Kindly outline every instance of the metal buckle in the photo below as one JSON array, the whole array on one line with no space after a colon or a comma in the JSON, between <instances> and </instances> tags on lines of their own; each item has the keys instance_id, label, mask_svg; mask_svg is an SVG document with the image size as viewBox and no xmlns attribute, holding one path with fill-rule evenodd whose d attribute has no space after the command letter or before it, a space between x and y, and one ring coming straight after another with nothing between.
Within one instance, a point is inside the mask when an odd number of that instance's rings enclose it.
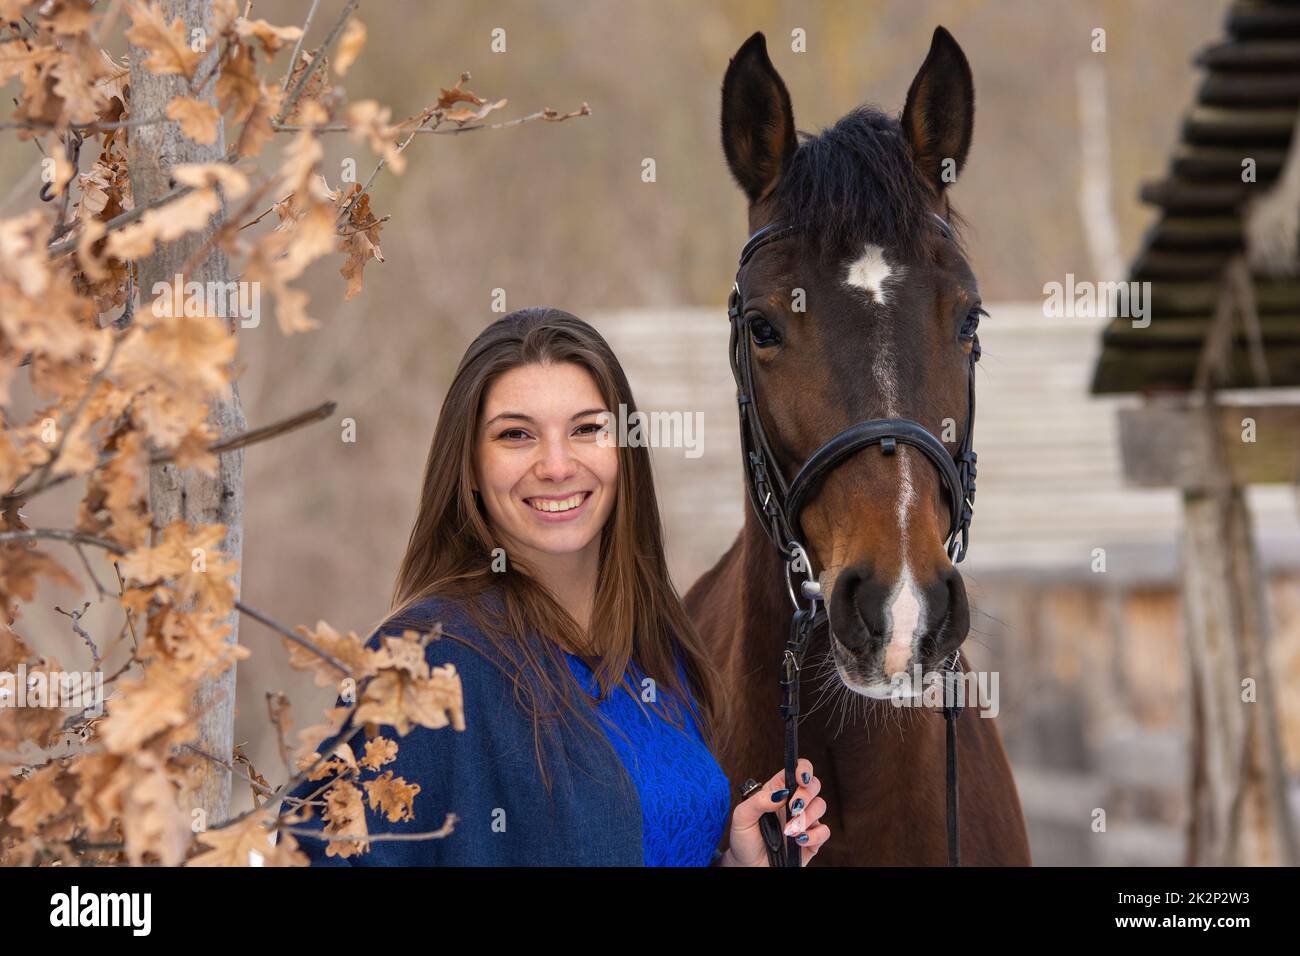
<instances>
[{"instance_id":1,"label":"metal buckle","mask_svg":"<svg viewBox=\"0 0 1300 956\"><path fill-rule=\"evenodd\" d=\"M786 548L792 556L786 562L786 584L788 593L796 611L802 609L799 599L796 595L791 576L791 571L796 560L802 559L805 566L806 579L800 585L800 592L809 602L809 611L815 615L817 601L821 599L822 595L820 583L815 579L811 569L811 563L803 546L797 541L791 540Z\"/></svg>"}]
</instances>

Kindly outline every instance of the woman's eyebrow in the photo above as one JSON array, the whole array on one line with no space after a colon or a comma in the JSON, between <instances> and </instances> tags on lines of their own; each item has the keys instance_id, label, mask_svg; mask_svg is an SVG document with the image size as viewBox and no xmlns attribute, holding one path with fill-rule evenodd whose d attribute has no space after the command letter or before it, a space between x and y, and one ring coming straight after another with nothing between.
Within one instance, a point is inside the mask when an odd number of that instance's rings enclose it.
<instances>
[{"instance_id":1,"label":"woman's eyebrow","mask_svg":"<svg viewBox=\"0 0 1300 956\"><path fill-rule=\"evenodd\" d=\"M494 423L503 419L516 419L525 421L531 424L536 424L535 419L522 413L506 411L497 415L485 423L485 427L489 427ZM608 411L603 408L591 408L576 413L571 417L570 421L592 414Z\"/></svg>"}]
</instances>

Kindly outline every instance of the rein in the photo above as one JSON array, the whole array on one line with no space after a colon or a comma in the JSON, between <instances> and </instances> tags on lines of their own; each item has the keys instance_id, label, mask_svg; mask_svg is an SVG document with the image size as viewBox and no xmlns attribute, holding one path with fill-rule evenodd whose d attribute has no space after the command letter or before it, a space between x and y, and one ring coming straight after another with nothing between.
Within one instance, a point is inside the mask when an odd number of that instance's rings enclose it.
<instances>
[{"instance_id":1,"label":"rein","mask_svg":"<svg viewBox=\"0 0 1300 956\"><path fill-rule=\"evenodd\" d=\"M744 312L739 273L759 248L800 232L799 226L772 223L756 231L744 245L727 307L731 328L729 358L736 385L747 493L754 512L785 564L787 589L794 607L782 664L782 716L784 720L786 815L797 786L799 687L803 657L815 626L826 619L820 584L814 577L804 546L800 515L823 478L843 461L872 445L880 444L882 455L893 456L900 442L921 450L938 470L949 499L951 524L944 542L949 559L956 565L966 556L973 510L977 455L971 448L975 409L974 366L981 354L977 334L969 336L973 344L968 373L968 418L958 453L951 456L940 440L916 421L895 418L864 420L840 432L816 450L787 485L764 428L757 403L750 360L748 315ZM944 662L944 716L946 724L947 828L950 866L960 866L956 735L954 727L963 707L957 700L955 683L960 679L959 647ZM801 867L801 847L795 838L782 836L782 825L775 811L764 813L760 823L771 867ZM954 240L947 222L932 213L946 239ZM761 784L747 779L741 796L748 797ZM794 578L804 573L796 594Z\"/></svg>"}]
</instances>

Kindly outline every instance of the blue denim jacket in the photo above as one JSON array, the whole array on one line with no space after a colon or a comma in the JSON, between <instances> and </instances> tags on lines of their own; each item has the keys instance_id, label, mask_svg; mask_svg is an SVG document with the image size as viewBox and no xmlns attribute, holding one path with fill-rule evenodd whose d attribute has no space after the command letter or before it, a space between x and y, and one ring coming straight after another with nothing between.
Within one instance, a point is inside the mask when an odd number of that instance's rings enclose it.
<instances>
[{"instance_id":1,"label":"blue denim jacket","mask_svg":"<svg viewBox=\"0 0 1300 956\"><path fill-rule=\"evenodd\" d=\"M296 834L295 838L314 866L634 866L643 865L642 814L636 788L615 751L601 737L578 723L558 729L560 752L542 736L546 766L554 792L546 794L535 755L532 719L516 704L513 683L498 667L490 645L457 602L432 598L414 607L406 617L421 620L423 630L440 621L445 630L472 641L481 653L447 637L429 642L425 657L432 667L453 662L462 682L466 729L415 727L402 737L391 726L380 727L380 733L398 743L398 757L377 771L362 769L357 784L389 772L421 788L413 801L413 819L393 823L366 804L366 821L369 834L427 833L441 828L448 813L456 814L453 832L439 839L372 841L369 850L347 858L325 855L326 839ZM360 727L346 727L338 739L348 739L358 757L364 752L365 734ZM327 778L300 783L289 795L304 799L325 785ZM368 646L378 648L380 634L399 634L408 627L388 624L369 638ZM311 820L295 826L321 831L323 824L318 807Z\"/></svg>"}]
</instances>

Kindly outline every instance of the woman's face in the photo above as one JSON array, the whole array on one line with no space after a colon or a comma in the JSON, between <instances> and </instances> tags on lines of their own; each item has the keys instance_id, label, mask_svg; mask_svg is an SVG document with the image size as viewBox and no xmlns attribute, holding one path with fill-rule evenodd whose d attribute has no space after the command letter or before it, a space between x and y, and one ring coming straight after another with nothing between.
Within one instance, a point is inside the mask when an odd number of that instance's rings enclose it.
<instances>
[{"instance_id":1,"label":"woman's face","mask_svg":"<svg viewBox=\"0 0 1300 956\"><path fill-rule=\"evenodd\" d=\"M566 555L599 546L599 535L615 504L618 452L616 444L597 442L602 429L599 413L609 410L588 370L572 362L524 365L500 374L488 389L478 424L474 455L475 487L481 494L490 525L507 552L535 561L544 555Z\"/></svg>"}]
</instances>

